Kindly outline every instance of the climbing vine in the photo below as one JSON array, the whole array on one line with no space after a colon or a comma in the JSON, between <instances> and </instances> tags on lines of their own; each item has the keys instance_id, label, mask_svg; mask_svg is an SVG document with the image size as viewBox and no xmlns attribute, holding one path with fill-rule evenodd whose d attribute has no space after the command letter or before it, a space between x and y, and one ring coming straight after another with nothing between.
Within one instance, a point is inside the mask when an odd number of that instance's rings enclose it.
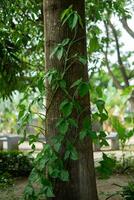
<instances>
[{"instance_id":1,"label":"climbing vine","mask_svg":"<svg viewBox=\"0 0 134 200\"><path fill-rule=\"evenodd\" d=\"M64 97L60 105L59 109L60 113L60 117L54 127L58 130L58 134L50 138L49 143L44 143L42 151L36 156L34 163L34 168L30 174L28 183L24 193L24 200L31 200L45 198L54 197L54 191L56 180L59 180L65 182L69 181L70 175L66 165L67 161L72 160L74 161L79 159L79 154L77 150L76 144L78 141L82 142L86 137L90 137L94 142L99 142L100 146L108 145L106 141L106 133L102 130L95 132L92 128L90 116L85 116L82 122L81 132L75 135L74 139L69 139L70 130L77 131L79 124L79 118L85 111L90 109L89 107L83 108L83 107L78 100L78 96L80 99L89 94L91 87L89 82L85 82L81 78L75 81L72 85L68 87L65 77L67 72L72 66L75 61L80 62L84 66L87 62L85 55L79 55L79 53L76 53L70 57L70 51L75 43L79 42L80 38L78 39L76 38L76 34L79 28L79 26L83 28L82 20L78 12L74 10L72 6L63 11L61 18L61 22L62 26L67 25L68 27L74 34L73 38L66 38L55 46L50 56L50 60L55 58L64 63L63 71L59 71L57 68L53 68L45 73L46 74L41 73L38 82L38 93L36 97L31 102L29 106L26 106L25 103L27 101L29 90L19 104L20 111L19 113L18 128L19 133L23 131L24 137L21 142L23 142L27 136L29 138L29 143L32 147L32 152L36 149L34 144L36 141L40 141L40 133L45 136L46 132L45 127L36 126L37 134L28 136L25 128L32 119L33 115L38 115L43 121L46 120L49 110L56 94L59 89L62 91ZM101 99L95 100L96 110L92 115L92 120L98 120L102 124L108 118L108 114L105 108L105 102ZM44 104L44 95L45 91L44 86L44 81L47 81L53 92L54 90L53 95L50 101L50 105L46 108ZM45 114L39 112L35 113L33 112L32 108L35 104L39 104L40 101L42 108L45 108ZM106 155L103 156L104 160L103 165L104 167L104 162L108 163L109 159ZM73 96L69 91L73 90ZM72 114L75 112L77 117ZM38 183L38 187L36 187L36 183ZM64 145L64 150L62 148Z\"/></svg>"}]
</instances>

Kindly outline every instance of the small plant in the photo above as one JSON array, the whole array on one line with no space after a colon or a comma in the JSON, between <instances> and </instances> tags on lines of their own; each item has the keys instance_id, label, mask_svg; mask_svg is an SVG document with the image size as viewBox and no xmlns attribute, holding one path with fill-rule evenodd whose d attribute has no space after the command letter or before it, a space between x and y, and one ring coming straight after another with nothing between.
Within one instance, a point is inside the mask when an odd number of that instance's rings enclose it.
<instances>
[{"instance_id":1,"label":"small plant","mask_svg":"<svg viewBox=\"0 0 134 200\"><path fill-rule=\"evenodd\" d=\"M0 174L0 189L4 189L8 187L8 186L12 186L13 184L13 180L11 176L8 172L3 173L5 174Z\"/></svg>"},{"instance_id":2,"label":"small plant","mask_svg":"<svg viewBox=\"0 0 134 200\"><path fill-rule=\"evenodd\" d=\"M116 166L114 171L116 172L114 173L125 174L123 173L127 174L131 174L134 173L134 160L132 156L128 156L130 157L125 158L123 162L121 157L121 159L116 161Z\"/></svg>"},{"instance_id":3,"label":"small plant","mask_svg":"<svg viewBox=\"0 0 134 200\"><path fill-rule=\"evenodd\" d=\"M116 166L116 162L117 162L114 156L107 156L107 155L103 153L103 160L99 161L99 166L96 167L96 172L97 172L100 179L106 179L110 177L113 173Z\"/></svg>"},{"instance_id":4,"label":"small plant","mask_svg":"<svg viewBox=\"0 0 134 200\"><path fill-rule=\"evenodd\" d=\"M130 182L129 184L128 182L128 185L123 187L123 189L121 195L122 196L124 200L134 200L134 182Z\"/></svg>"}]
</instances>

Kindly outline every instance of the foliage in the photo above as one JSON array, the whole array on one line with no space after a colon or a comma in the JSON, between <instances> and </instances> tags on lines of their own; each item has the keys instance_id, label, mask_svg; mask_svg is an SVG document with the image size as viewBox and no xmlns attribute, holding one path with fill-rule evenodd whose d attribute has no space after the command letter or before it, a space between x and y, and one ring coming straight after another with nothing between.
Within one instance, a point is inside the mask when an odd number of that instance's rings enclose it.
<instances>
[{"instance_id":1,"label":"foliage","mask_svg":"<svg viewBox=\"0 0 134 200\"><path fill-rule=\"evenodd\" d=\"M18 132L16 132L17 116L17 107L20 97L18 96L21 96L17 94L12 98L13 102L12 102L8 99L3 102L1 99L0 104L0 132L2 133L11 133L15 134Z\"/></svg>"},{"instance_id":2,"label":"foliage","mask_svg":"<svg viewBox=\"0 0 134 200\"><path fill-rule=\"evenodd\" d=\"M134 200L134 182L129 182L128 185L124 186L122 189L121 196L122 196L124 200Z\"/></svg>"},{"instance_id":3,"label":"foliage","mask_svg":"<svg viewBox=\"0 0 134 200\"><path fill-rule=\"evenodd\" d=\"M60 71L55 68L50 70L46 73L45 77L48 81L49 85L54 93L54 95L50 101L50 106L56 93L59 88L64 95L64 97L59 107L60 117L55 125L57 130L58 130L58 134L52 137L49 143L44 145L43 149L37 156L34 162L34 167L30 175L28 184L25 190L25 199L32 199L50 197L54 197L54 189L55 181L61 181L65 182L69 181L70 177L69 172L67 168L67 164L70 160L75 161L79 159L79 154L76 145L79 141L83 142L85 138L90 138L94 141L98 140L97 139L97 133L92 130L90 116L85 116L82 120L82 127L80 133L71 140L68 137L70 131L72 130L77 131L79 124L79 119L81 115L86 111L84 110L90 108L83 108L83 107L78 100L78 98L82 98L89 94L90 87L89 83L82 80L82 78L74 82L71 86L67 86L65 76L67 71L71 68L74 61L80 62L84 67L86 63L83 55L74 54L69 57L70 50L77 41L75 37L76 37L76 31L78 27L82 27L82 22L78 13L74 11L72 7L67 8L63 13L61 22L66 22L73 31L74 28L74 35L73 39L66 38L55 46L51 54L50 59L55 59L56 57L59 61L62 59L64 66L64 70ZM40 98L36 97L28 106L24 106L25 98L22 99L19 106L20 107L20 111L18 116L19 120L19 127L18 131L24 133L24 139L27 135L25 128L28 122L31 122L32 117L33 113L32 111L32 107L36 102L38 103ZM100 121L101 125L108 118L108 114L105 108L105 102L100 98L95 100L95 111L93 114L93 119ZM39 141L39 135L45 133L46 131L43 126L37 127L38 131L37 135L30 135L30 143L32 146L34 152L35 149L34 142ZM102 130L98 132L98 136L100 141L100 146L107 145L105 140L106 134ZM104 155L103 167L107 168L106 167L112 164L112 160ZM49 111L49 105L44 112L43 120L47 118L47 114ZM35 182L39 184L39 188L35 190L34 184ZM78 117L74 119L73 113L76 112ZM67 60L71 60L71 64L67 64ZM63 153L61 154L63 145L65 146ZM73 92L73 96L70 95L69 91ZM66 15L67 12L71 13L70 16ZM77 22L75 22L76 18L76 15L78 15ZM43 173L47 171L47 176ZM42 93L41 94L41 98L43 98Z\"/></svg>"},{"instance_id":4,"label":"foliage","mask_svg":"<svg viewBox=\"0 0 134 200\"><path fill-rule=\"evenodd\" d=\"M114 115L111 120L112 121L112 125L115 131L116 130L117 131L119 139L121 140L122 149L124 149L124 146L127 140L131 138L134 134L134 129L128 131L125 127L118 119L118 117L114 117Z\"/></svg>"},{"instance_id":5,"label":"foliage","mask_svg":"<svg viewBox=\"0 0 134 200\"><path fill-rule=\"evenodd\" d=\"M104 179L109 178L113 173L116 166L116 162L115 158L108 156L107 155L103 153L103 160L99 162L100 165L96 168L99 175L99 178Z\"/></svg>"},{"instance_id":6,"label":"foliage","mask_svg":"<svg viewBox=\"0 0 134 200\"><path fill-rule=\"evenodd\" d=\"M5 189L5 188L13 185L13 180L11 175L7 172L6 172L2 174L0 174L0 189Z\"/></svg>"},{"instance_id":7,"label":"foliage","mask_svg":"<svg viewBox=\"0 0 134 200\"><path fill-rule=\"evenodd\" d=\"M111 83L109 83L108 87L104 91L103 95L103 99L105 102L106 108L109 114L109 122L109 127L111 123L114 129L114 127L116 128L118 123L122 123L127 132L129 130L133 128L133 118L134 120L133 112L130 100L132 95L133 87L134 86L130 86L122 91L123 90L116 89L115 87L111 86ZM117 121L115 120L111 120L115 117L119 119L118 120L117 124L114 126L114 122L111 121Z\"/></svg>"},{"instance_id":8,"label":"foliage","mask_svg":"<svg viewBox=\"0 0 134 200\"><path fill-rule=\"evenodd\" d=\"M22 176L28 176L31 171L33 167L33 158L29 157L30 156L25 155L21 152L15 151L10 151L4 152L6 151L0 151L0 174L3 178L5 173L5 177L6 179L6 175L9 174L9 176L15 177Z\"/></svg>"},{"instance_id":9,"label":"foliage","mask_svg":"<svg viewBox=\"0 0 134 200\"><path fill-rule=\"evenodd\" d=\"M130 157L125 156L123 161L121 157L120 160L117 160L116 158L116 165L114 171L115 173L122 174L128 174L129 175L134 173L134 161L133 156L128 156Z\"/></svg>"},{"instance_id":10,"label":"foliage","mask_svg":"<svg viewBox=\"0 0 134 200\"><path fill-rule=\"evenodd\" d=\"M132 17L130 12L133 12L133 8L132 4L128 1L124 0L125 1L99 1L93 0L89 1L87 0L86 3L87 34L88 42L88 56L90 68L89 70L91 78L91 81L95 82L98 85L104 88L108 86L109 80L110 79L112 80L112 84L117 88L122 89L126 88L131 85L131 81L134 77L133 70L133 64L131 60L131 57L133 53L132 51L125 51L124 45L127 46L127 44L121 41L121 37L124 30L116 27L120 27L120 23L122 19L126 19L126 21ZM124 77L123 72L125 75ZM130 29L131 31L131 26Z\"/></svg>"},{"instance_id":11,"label":"foliage","mask_svg":"<svg viewBox=\"0 0 134 200\"><path fill-rule=\"evenodd\" d=\"M43 24L42 1L29 0L23 1L19 0L13 1L11 0L6 2L2 0L0 4L0 33L1 37L0 41L1 45L0 61L1 59L0 76L0 96L4 98L10 97L13 92L17 90L23 92L30 85L33 89L37 86L36 84L39 77L39 71L44 71L43 50ZM107 62L104 54L106 51L107 42L109 41L110 45L108 55L114 57L116 52L115 45L115 40L111 34L109 39L105 32L104 33L104 28L100 27L100 22L105 22L114 15L120 20L122 17L131 18L130 14L133 8L129 4L130 2L133 6L133 2L124 0L112 1L100 1L92 0L90 1L86 0L86 11L87 29L88 51L88 57L90 64L89 68L92 79L91 81L99 82L99 86L106 87L112 74L106 73L107 67ZM75 25L80 24L83 26L81 19L78 13L71 6L62 14L63 24L67 23L71 29L75 29ZM129 74L128 79L132 79L133 75L133 71L132 69L133 65L130 58L134 52L129 52L122 53L121 57L126 68L127 74ZM113 64L111 58L108 62L110 67L113 72L114 77L118 79L121 84L123 83L122 75L120 72L120 66L116 60ZM63 48L61 45L58 45L58 56L60 60L62 54ZM80 60L85 61L81 56Z\"/></svg>"},{"instance_id":12,"label":"foliage","mask_svg":"<svg viewBox=\"0 0 134 200\"><path fill-rule=\"evenodd\" d=\"M82 128L78 136L71 141L69 140L68 135L69 130L77 130L78 124L79 118L85 110L90 108L83 108L77 99L89 94L89 90L92 91L91 84L80 79L75 81L69 89L74 92L72 97L68 91L67 84L65 77L66 73L71 67L73 62L80 62L84 67L87 62L84 55L76 54L69 58L70 49L76 41L78 42L75 37L79 27L83 28L83 23L81 18L77 11L71 6L62 12L61 21L62 26L66 23L74 34L74 39L66 38L58 44L57 44L51 54L50 59L57 59L64 62L64 71L59 71L55 68L47 72L44 77L43 68L43 32L42 25L40 21L40 16L42 19L42 13L40 1L27 0L25 3L23 1L7 2L2 1L0 11L1 19L1 31L2 39L0 40L2 48L0 57L1 61L0 75L1 95L4 98L11 95L13 91L18 90L25 93L20 102L19 109L19 128L24 136L23 142L26 136L26 125L32 121L34 104L41 103L43 108L44 102L44 95L45 91L44 84L44 79L48 80L49 85L55 93L60 89L63 93L65 97L61 103L59 110L61 117L56 124L59 134L52 138L50 144L44 145L43 149L38 155L34 163L34 168L29 178L29 182L25 191L25 199L37 199L37 196L43 197L54 197L53 188L56 180L65 181L69 181L69 173L66 166L66 161L72 160L75 162L79 157L76 147L76 142L81 141L88 137L95 141L99 138L101 146L107 145L105 140L106 136L105 132L101 130L97 133L92 130L90 116L85 116L82 122ZM93 101L95 104L93 112L92 120L100 121L101 126L104 121L108 119L108 114L105 108L105 103L102 97L102 87L108 85L109 80L105 69L109 69L107 58L107 53L112 57L115 53L115 43L119 36L119 32L111 28L110 21L113 13L119 17L125 16L128 17L125 7L125 1L100 1L92 0L86 1L87 5L86 12L88 13L87 18L88 52L88 58L91 64L91 75L94 75L92 82L96 81L96 86L97 99L94 94ZM126 86L126 79L122 76L121 63L122 59L126 62L128 57L117 55L120 58L118 64L110 63L113 74L112 78L119 78L119 86ZM100 162L99 172L108 177L113 172L110 167L114 167L115 163L112 159L103 154L103 161ZM45 133L44 126L37 127L37 134L28 136L29 142L32 146L33 150L35 150L34 142L39 141L39 135ZM101 29L98 25L102 21L115 34L109 35L107 30L104 37ZM45 114L39 113L35 113L44 120L46 119L48 110L44 109ZM38 182L40 186L39 190L37 194L33 185L34 182ZM128 66L126 72L128 81L131 79L130 74L131 71ZM30 100L30 104L27 106L29 95L37 94ZM63 145L65 146L65 151L62 156L59 156ZM75 109L78 119L74 118L72 114ZM99 58L98 53L103 53L103 60ZM112 45L112 49L108 50L110 42ZM44 173L47 168L48 173L46 177ZM6 22L5 29L2 21ZM68 66L68 60L72 63ZM100 72L95 76L96 71ZM55 94L51 100L54 100ZM8 10L9 13L3 12ZM117 76L118 72L121 75ZM110 76L112 74L108 71ZM39 91L41 95L38 96Z\"/></svg>"},{"instance_id":13,"label":"foliage","mask_svg":"<svg viewBox=\"0 0 134 200\"><path fill-rule=\"evenodd\" d=\"M42 69L43 63L43 37L42 14L41 9L42 5L42 1L38 0L38 1L29 0L23 1L14 0L16 1L0 1L0 43L1 48L0 53L0 97L6 98L11 96L13 92L17 91L23 92L28 86L35 87L35 81L37 77L38 72Z\"/></svg>"}]
</instances>

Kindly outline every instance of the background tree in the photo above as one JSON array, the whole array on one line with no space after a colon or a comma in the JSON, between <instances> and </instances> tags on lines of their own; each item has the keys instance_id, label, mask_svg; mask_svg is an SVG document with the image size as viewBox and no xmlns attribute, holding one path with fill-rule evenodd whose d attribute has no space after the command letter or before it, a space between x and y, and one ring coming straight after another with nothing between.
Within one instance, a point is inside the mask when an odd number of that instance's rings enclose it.
<instances>
[{"instance_id":1,"label":"background tree","mask_svg":"<svg viewBox=\"0 0 134 200\"><path fill-rule=\"evenodd\" d=\"M48 142L50 137L58 134L58 130L54 127L60 116L59 108L66 94L68 98L68 94L73 95L74 91L71 86L74 82L80 79L84 81L88 81L88 72L86 64L81 63L76 58L71 65L69 63L73 61L67 61L66 67L64 63L64 58L60 62L55 58L50 60L50 56L55 45L60 42L61 43L64 39L68 38L72 41L75 36L75 41L71 48L69 52L68 51L70 60L76 55L86 56L86 42L85 19L85 5L84 1L62 1L44 1L44 13L45 17L44 21L45 25L45 44L46 66L46 72L56 67L57 70L65 74L65 79L66 85L65 89L68 93L64 93L60 88L56 93L52 90L47 81L46 105L47 109L49 108L47 115L46 122L46 129L48 136ZM97 198L95 175L94 169L93 158L93 152L91 139L86 138L83 143L77 139L76 148L78 152L79 158L77 161L71 161L71 160L67 163L65 165L69 171L70 175L70 181L67 183L57 181L55 187L55 199L82 199L86 200L92 199L96 200ZM84 108L86 108L84 112L82 113L78 122L78 129L72 128L67 131L66 139L70 142L74 143L76 138L78 138L82 127L81 123L86 116L90 118L89 96L87 94L84 98L76 97L75 101L79 100L80 105ZM66 9L71 5L75 11L71 18L69 22L71 28L70 30L67 26L61 26L60 17L62 12ZM74 27L78 20L77 11L80 16L84 25L84 29L79 25L78 27ZM64 159L64 153L68 147L67 147L65 143L61 150L61 155ZM78 114L75 108L72 115L76 119ZM71 29L72 29L75 28L75 34ZM69 64L71 66L68 68Z\"/></svg>"},{"instance_id":2,"label":"background tree","mask_svg":"<svg viewBox=\"0 0 134 200\"><path fill-rule=\"evenodd\" d=\"M2 0L0 3L0 47L1 45L0 52L0 97L4 98L9 97L17 90L20 92L24 92L26 88L30 86L35 89L36 83L36 79L42 69L43 72L44 61L43 46L43 17L41 7L42 9L42 1L32 1L28 0L20 1L13 1L11 0L6 2Z\"/></svg>"}]
</instances>

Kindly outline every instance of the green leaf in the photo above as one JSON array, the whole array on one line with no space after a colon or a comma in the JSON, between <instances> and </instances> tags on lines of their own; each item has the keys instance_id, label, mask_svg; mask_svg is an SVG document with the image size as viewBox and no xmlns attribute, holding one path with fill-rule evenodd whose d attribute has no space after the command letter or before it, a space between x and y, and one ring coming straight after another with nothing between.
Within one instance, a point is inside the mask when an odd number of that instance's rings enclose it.
<instances>
[{"instance_id":1,"label":"green leaf","mask_svg":"<svg viewBox=\"0 0 134 200\"><path fill-rule=\"evenodd\" d=\"M63 12L61 17L62 25L63 25L67 22L71 30L72 28L72 30L77 26L78 22L79 22L82 27L82 22L79 15L78 14L76 10L75 12L72 8L72 6L71 6Z\"/></svg>"},{"instance_id":2,"label":"green leaf","mask_svg":"<svg viewBox=\"0 0 134 200\"><path fill-rule=\"evenodd\" d=\"M76 26L78 22L79 16L78 18L78 13L75 11L71 16L69 20L69 25L71 29L74 29Z\"/></svg>"},{"instance_id":3,"label":"green leaf","mask_svg":"<svg viewBox=\"0 0 134 200\"><path fill-rule=\"evenodd\" d=\"M61 17L61 21L63 21L63 19L64 19L68 16L71 11L72 13L72 6L71 4L68 8L63 11Z\"/></svg>"},{"instance_id":4,"label":"green leaf","mask_svg":"<svg viewBox=\"0 0 134 200\"><path fill-rule=\"evenodd\" d=\"M71 152L70 157L72 160L78 160L78 154L75 148L73 148Z\"/></svg>"},{"instance_id":5,"label":"green leaf","mask_svg":"<svg viewBox=\"0 0 134 200\"><path fill-rule=\"evenodd\" d=\"M82 78L79 79L72 84L70 88L72 88L80 85L82 81Z\"/></svg>"},{"instance_id":6,"label":"green leaf","mask_svg":"<svg viewBox=\"0 0 134 200\"><path fill-rule=\"evenodd\" d=\"M95 35L94 37L90 39L90 46L89 51L90 53L95 52L98 50L99 50L100 46L98 40L98 39Z\"/></svg>"},{"instance_id":7,"label":"green leaf","mask_svg":"<svg viewBox=\"0 0 134 200\"><path fill-rule=\"evenodd\" d=\"M126 136L127 136L128 140L129 139L134 135L134 129L133 129L129 131Z\"/></svg>"},{"instance_id":8,"label":"green leaf","mask_svg":"<svg viewBox=\"0 0 134 200\"><path fill-rule=\"evenodd\" d=\"M58 142L54 144L54 148L56 152L59 152L61 146L61 142Z\"/></svg>"},{"instance_id":9,"label":"green leaf","mask_svg":"<svg viewBox=\"0 0 134 200\"><path fill-rule=\"evenodd\" d=\"M60 170L52 167L50 165L48 168L48 172L50 176L54 178L58 178L59 176Z\"/></svg>"},{"instance_id":10,"label":"green leaf","mask_svg":"<svg viewBox=\"0 0 134 200\"><path fill-rule=\"evenodd\" d=\"M71 118L69 118L68 121L70 125L77 128L78 126L78 125L75 119Z\"/></svg>"},{"instance_id":11,"label":"green leaf","mask_svg":"<svg viewBox=\"0 0 134 200\"><path fill-rule=\"evenodd\" d=\"M64 160L67 160L70 156L70 151L67 150L65 153L64 158Z\"/></svg>"},{"instance_id":12,"label":"green leaf","mask_svg":"<svg viewBox=\"0 0 134 200\"><path fill-rule=\"evenodd\" d=\"M96 103L97 107L100 113L102 113L105 108L105 102L103 100L99 99L96 101Z\"/></svg>"},{"instance_id":13,"label":"green leaf","mask_svg":"<svg viewBox=\"0 0 134 200\"><path fill-rule=\"evenodd\" d=\"M91 130L91 121L90 117L85 117L83 120L82 124L84 129L87 130Z\"/></svg>"},{"instance_id":14,"label":"green leaf","mask_svg":"<svg viewBox=\"0 0 134 200\"><path fill-rule=\"evenodd\" d=\"M18 145L19 145L25 142L26 138L24 135L19 141ZM25 134L26 136L26 133Z\"/></svg>"},{"instance_id":15,"label":"green leaf","mask_svg":"<svg viewBox=\"0 0 134 200\"><path fill-rule=\"evenodd\" d=\"M119 117L115 117L115 116L111 118L111 122L113 127L117 132L119 137L119 139L124 140L125 139L126 140L127 139L126 134L127 130L126 129L123 125L122 123L121 125L121 123L118 118Z\"/></svg>"},{"instance_id":16,"label":"green leaf","mask_svg":"<svg viewBox=\"0 0 134 200\"><path fill-rule=\"evenodd\" d=\"M100 131L100 137L102 138L106 138L107 134L103 131Z\"/></svg>"},{"instance_id":17,"label":"green leaf","mask_svg":"<svg viewBox=\"0 0 134 200\"><path fill-rule=\"evenodd\" d=\"M79 56L78 58L79 62L80 62L84 65L88 64L87 63L87 58L84 56Z\"/></svg>"},{"instance_id":18,"label":"green leaf","mask_svg":"<svg viewBox=\"0 0 134 200\"><path fill-rule=\"evenodd\" d=\"M91 130L92 129L83 129L80 133L79 138L80 136L80 140L82 140L86 137L88 136L89 137L93 140L96 140L98 138L96 132Z\"/></svg>"},{"instance_id":19,"label":"green leaf","mask_svg":"<svg viewBox=\"0 0 134 200\"><path fill-rule=\"evenodd\" d=\"M31 147L34 152L36 148L35 144L31 144L33 145Z\"/></svg>"},{"instance_id":20,"label":"green leaf","mask_svg":"<svg viewBox=\"0 0 134 200\"><path fill-rule=\"evenodd\" d=\"M62 42L62 46L65 46L69 43L70 39L68 38L64 39Z\"/></svg>"},{"instance_id":21,"label":"green leaf","mask_svg":"<svg viewBox=\"0 0 134 200\"><path fill-rule=\"evenodd\" d=\"M37 142L38 138L38 135L30 135L28 136L29 142L30 145L35 142Z\"/></svg>"},{"instance_id":22,"label":"green leaf","mask_svg":"<svg viewBox=\"0 0 134 200\"><path fill-rule=\"evenodd\" d=\"M70 159L74 160L78 160L78 154L75 147L70 143L68 143L66 152L65 153L65 157L64 158L65 160L70 157Z\"/></svg>"},{"instance_id":23,"label":"green leaf","mask_svg":"<svg viewBox=\"0 0 134 200\"><path fill-rule=\"evenodd\" d=\"M48 187L46 192L46 196L49 198L54 197L56 196L54 195L52 187Z\"/></svg>"},{"instance_id":24,"label":"green leaf","mask_svg":"<svg viewBox=\"0 0 134 200\"><path fill-rule=\"evenodd\" d=\"M69 22L70 18L73 13L73 11L71 9L69 14L68 12L68 16L67 14L62 20L62 26L67 22Z\"/></svg>"},{"instance_id":25,"label":"green leaf","mask_svg":"<svg viewBox=\"0 0 134 200\"><path fill-rule=\"evenodd\" d=\"M51 54L50 55L50 59L53 58L55 54L56 54L59 47L59 45L57 45L53 50Z\"/></svg>"},{"instance_id":26,"label":"green leaf","mask_svg":"<svg viewBox=\"0 0 134 200\"><path fill-rule=\"evenodd\" d=\"M36 197L34 189L32 185L32 184L28 183L24 190L24 198L27 200L36 200L37 199L37 195Z\"/></svg>"},{"instance_id":27,"label":"green leaf","mask_svg":"<svg viewBox=\"0 0 134 200\"><path fill-rule=\"evenodd\" d=\"M86 131L88 130L82 130L81 132L80 130L79 136L80 140L82 140L86 137L88 132Z\"/></svg>"},{"instance_id":28,"label":"green leaf","mask_svg":"<svg viewBox=\"0 0 134 200\"><path fill-rule=\"evenodd\" d=\"M96 140L98 139L97 135L98 134L94 131L89 130L87 134L91 139L95 141Z\"/></svg>"},{"instance_id":29,"label":"green leaf","mask_svg":"<svg viewBox=\"0 0 134 200\"><path fill-rule=\"evenodd\" d=\"M60 105L60 110L67 118L70 114L71 116L71 114L73 110L73 103L68 101L69 100L64 100Z\"/></svg>"},{"instance_id":30,"label":"green leaf","mask_svg":"<svg viewBox=\"0 0 134 200\"><path fill-rule=\"evenodd\" d=\"M93 121L98 121L99 117L100 119L100 114L98 112L94 112L96 113L92 114L92 117Z\"/></svg>"},{"instance_id":31,"label":"green leaf","mask_svg":"<svg viewBox=\"0 0 134 200\"><path fill-rule=\"evenodd\" d=\"M100 178L109 178L110 174L111 176L115 167L116 163L115 159L113 159L109 157L105 154L103 152L103 160L99 162L100 166L97 167L97 171L99 172L100 176Z\"/></svg>"},{"instance_id":32,"label":"green leaf","mask_svg":"<svg viewBox=\"0 0 134 200\"><path fill-rule=\"evenodd\" d=\"M66 81L64 80L60 80L59 82L59 86L63 89L67 88L66 87Z\"/></svg>"},{"instance_id":33,"label":"green leaf","mask_svg":"<svg viewBox=\"0 0 134 200\"><path fill-rule=\"evenodd\" d=\"M63 57L64 50L63 46L60 46L57 51L56 54L56 55L59 61L60 59L61 61L62 55Z\"/></svg>"},{"instance_id":34,"label":"green leaf","mask_svg":"<svg viewBox=\"0 0 134 200\"><path fill-rule=\"evenodd\" d=\"M96 91L99 98L102 98L103 96L102 87L98 86L97 88L96 86Z\"/></svg>"},{"instance_id":35,"label":"green leaf","mask_svg":"<svg viewBox=\"0 0 134 200\"><path fill-rule=\"evenodd\" d=\"M29 179L31 182L38 182L40 178L38 173L37 172L35 168L34 168L30 174Z\"/></svg>"},{"instance_id":36,"label":"green leaf","mask_svg":"<svg viewBox=\"0 0 134 200\"><path fill-rule=\"evenodd\" d=\"M100 144L101 148L103 146L109 146L109 143L105 140L107 139L101 139Z\"/></svg>"},{"instance_id":37,"label":"green leaf","mask_svg":"<svg viewBox=\"0 0 134 200\"><path fill-rule=\"evenodd\" d=\"M26 106L24 104L20 104L22 105L19 105L19 111L20 109L19 113L18 118L19 119L24 115L26 110Z\"/></svg>"},{"instance_id":38,"label":"green leaf","mask_svg":"<svg viewBox=\"0 0 134 200\"><path fill-rule=\"evenodd\" d=\"M68 171L64 170L62 170L60 174L60 178L61 180L67 182L65 181L69 181L69 175Z\"/></svg>"},{"instance_id":39,"label":"green leaf","mask_svg":"<svg viewBox=\"0 0 134 200\"><path fill-rule=\"evenodd\" d=\"M80 84L79 89L79 94L82 98L83 97L89 93L89 84L88 84L85 82L84 82Z\"/></svg>"},{"instance_id":40,"label":"green leaf","mask_svg":"<svg viewBox=\"0 0 134 200\"><path fill-rule=\"evenodd\" d=\"M53 58L55 56L59 59L57 60L61 60L62 57L64 52L64 47L60 44L58 44L53 50L50 56L50 58Z\"/></svg>"},{"instance_id":41,"label":"green leaf","mask_svg":"<svg viewBox=\"0 0 134 200\"><path fill-rule=\"evenodd\" d=\"M36 168L40 171L44 170L45 167L47 162L48 162L49 159L47 158L43 159L43 157L41 158L36 160L36 164L37 164ZM38 160L38 161L37 162L37 160Z\"/></svg>"},{"instance_id":42,"label":"green leaf","mask_svg":"<svg viewBox=\"0 0 134 200\"><path fill-rule=\"evenodd\" d=\"M63 134L67 133L69 126L69 124L67 120L62 119L61 118L57 124L58 130L59 130L61 134Z\"/></svg>"},{"instance_id":43,"label":"green leaf","mask_svg":"<svg viewBox=\"0 0 134 200\"><path fill-rule=\"evenodd\" d=\"M44 78L40 78L38 82L38 85L37 85L40 92L41 93L43 93L45 91Z\"/></svg>"},{"instance_id":44,"label":"green leaf","mask_svg":"<svg viewBox=\"0 0 134 200\"><path fill-rule=\"evenodd\" d=\"M106 120L108 119L108 115L104 113L102 113L100 114L101 122L107 121Z\"/></svg>"}]
</instances>

